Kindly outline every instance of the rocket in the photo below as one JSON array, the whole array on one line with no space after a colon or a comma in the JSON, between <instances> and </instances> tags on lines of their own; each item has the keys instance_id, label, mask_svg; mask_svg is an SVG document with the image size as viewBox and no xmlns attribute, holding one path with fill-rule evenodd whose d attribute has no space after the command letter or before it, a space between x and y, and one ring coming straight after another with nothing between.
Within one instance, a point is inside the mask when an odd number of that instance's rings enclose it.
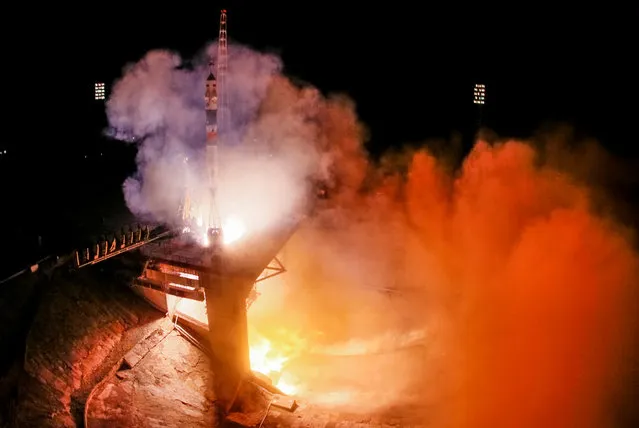
<instances>
[{"instance_id":1,"label":"rocket","mask_svg":"<svg viewBox=\"0 0 639 428\"><path fill-rule=\"evenodd\" d=\"M222 10L220 21L220 34L218 45L217 65L210 58L208 74L204 83L205 125L206 146L205 153L206 167L208 178L209 207L207 216L206 209L206 202L202 201L203 205L197 205L199 226L203 226L202 221L204 220L206 229L221 230L217 197L219 168L218 149L220 142L221 131L228 130L229 114L228 103L224 102L224 85L227 66L226 10ZM192 218L190 198L188 188L181 209L183 220L188 222ZM209 218L200 218L204 214Z\"/></svg>"},{"instance_id":2,"label":"rocket","mask_svg":"<svg viewBox=\"0 0 639 428\"><path fill-rule=\"evenodd\" d=\"M217 88L217 82L215 76L212 60L209 64L209 74L206 80L205 87L206 137L206 155L210 196L210 206L208 227L217 228L220 226L217 214L216 200L217 196L218 172L218 141L217 108L218 99Z\"/></svg>"},{"instance_id":3,"label":"rocket","mask_svg":"<svg viewBox=\"0 0 639 428\"><path fill-rule=\"evenodd\" d=\"M226 23L226 10L221 10L217 62L215 68L212 59L209 63L209 74L205 83L206 136L206 153L210 195L210 204L208 228L220 229L220 222L217 203L218 175L219 166L218 155L218 148L220 137L228 134L229 128L229 112L225 86L226 76L228 65L227 34Z\"/></svg>"},{"instance_id":4,"label":"rocket","mask_svg":"<svg viewBox=\"0 0 639 428\"><path fill-rule=\"evenodd\" d=\"M212 60L209 64L209 74L206 80L205 87L205 99L206 121L206 136L207 146L210 144L216 144L217 128L217 83L214 72L214 66Z\"/></svg>"}]
</instances>

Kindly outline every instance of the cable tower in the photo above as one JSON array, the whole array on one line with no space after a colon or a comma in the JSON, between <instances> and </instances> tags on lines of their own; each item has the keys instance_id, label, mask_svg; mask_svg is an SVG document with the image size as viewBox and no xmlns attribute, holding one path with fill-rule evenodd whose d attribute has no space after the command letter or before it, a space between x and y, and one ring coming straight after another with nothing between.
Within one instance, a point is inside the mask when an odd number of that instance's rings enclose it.
<instances>
[{"instance_id":1,"label":"cable tower","mask_svg":"<svg viewBox=\"0 0 639 428\"><path fill-rule=\"evenodd\" d=\"M207 227L217 231L221 231L221 224L218 201L219 173L219 145L224 143L228 136L230 129L230 112L227 89L228 57L227 28L227 19L226 10L221 10L218 42L217 63L214 67L212 60L209 64L210 72L206 84L206 93L205 97L207 114L206 126L207 134L207 164L210 194L209 217Z\"/></svg>"},{"instance_id":2,"label":"cable tower","mask_svg":"<svg viewBox=\"0 0 639 428\"><path fill-rule=\"evenodd\" d=\"M227 84L228 62L227 24L227 17L226 10L221 11L220 21L218 45L217 72L218 102L218 139L224 144L230 131L230 111Z\"/></svg>"}]
</instances>

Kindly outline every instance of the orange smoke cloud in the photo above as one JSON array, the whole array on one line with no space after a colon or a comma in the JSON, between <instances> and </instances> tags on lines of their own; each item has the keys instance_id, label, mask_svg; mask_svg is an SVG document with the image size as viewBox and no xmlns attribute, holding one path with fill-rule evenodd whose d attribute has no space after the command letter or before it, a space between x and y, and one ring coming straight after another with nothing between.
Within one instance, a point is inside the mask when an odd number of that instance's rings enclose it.
<instances>
[{"instance_id":1,"label":"orange smoke cloud","mask_svg":"<svg viewBox=\"0 0 639 428\"><path fill-rule=\"evenodd\" d=\"M609 401L614 397L611 393L621 386L624 359L629 350L633 317L631 307L636 299L639 276L638 259L623 230L606 219L595 216L590 210L588 189L579 186L564 173L535 164L535 152L531 146L511 141L494 147L479 142L464 164L460 177L455 182L452 216L439 220L453 232L450 238L458 260L456 286L461 288L463 304L456 316L462 362L462 396L456 411L462 426L505 426L599 427L615 425Z\"/></svg>"},{"instance_id":2,"label":"orange smoke cloud","mask_svg":"<svg viewBox=\"0 0 639 428\"><path fill-rule=\"evenodd\" d=\"M630 232L592 210L593 190L555 158L542 160L534 144L512 141L491 144L479 141L456 172L425 150L416 151L395 173L373 167L362 157L352 114L334 116L344 153L342 161L335 161L336 190L324 209L295 236L283 254L289 270L283 284L264 291L265 304L255 315L265 324L294 325L308 333L305 345L311 354L321 354L337 348L372 354L385 346L388 356L322 362L301 359L291 370L323 392L348 390L346 383L366 385L366 395L344 394L350 407L370 411L411 401L428 409L428 422L454 427L602 427L615 425L615 401L623 387L624 377L635 363L633 349L639 279L639 259L632 245ZM410 331L423 332L415 351L389 352L401 347ZM396 298L388 298L388 288L398 292ZM279 310L269 314L269 305ZM348 105L332 106L338 111Z\"/></svg>"}]
</instances>

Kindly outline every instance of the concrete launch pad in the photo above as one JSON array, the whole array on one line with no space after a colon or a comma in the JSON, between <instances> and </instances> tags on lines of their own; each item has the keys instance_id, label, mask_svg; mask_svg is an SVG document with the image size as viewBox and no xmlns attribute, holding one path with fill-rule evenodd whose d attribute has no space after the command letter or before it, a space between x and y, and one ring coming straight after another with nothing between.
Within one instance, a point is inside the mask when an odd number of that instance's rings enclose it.
<instances>
[{"instance_id":1,"label":"concrete launch pad","mask_svg":"<svg viewBox=\"0 0 639 428\"><path fill-rule=\"evenodd\" d=\"M211 385L210 372L206 356L172 329L169 321L128 353L141 357L133 362L132 367L115 371L93 390L87 402L85 414L85 428L108 427L149 427L156 426L209 427L216 426L215 413L213 409L213 396L207 393L207 388ZM159 339L155 344L153 338Z\"/></svg>"},{"instance_id":2,"label":"concrete launch pad","mask_svg":"<svg viewBox=\"0 0 639 428\"><path fill-rule=\"evenodd\" d=\"M138 286L150 288L184 298L205 301L208 321L208 338L211 352L210 365L216 375L213 379L216 405L226 415L236 403L240 386L244 379L251 375L246 314L247 300L258 278L288 240L297 226L299 219L293 218L278 227L259 233L251 234L227 247L221 243L221 235L216 236L210 231L211 242L209 247L204 247L188 233L170 239L149 244L141 249L147 261L144 273L134 282Z\"/></svg>"}]
</instances>

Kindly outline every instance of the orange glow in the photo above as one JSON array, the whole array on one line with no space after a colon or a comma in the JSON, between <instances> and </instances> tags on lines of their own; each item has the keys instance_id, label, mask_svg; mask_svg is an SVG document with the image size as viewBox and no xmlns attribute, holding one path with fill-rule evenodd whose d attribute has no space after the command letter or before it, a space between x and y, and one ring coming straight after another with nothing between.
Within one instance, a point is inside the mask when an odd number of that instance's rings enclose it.
<instances>
[{"instance_id":1,"label":"orange glow","mask_svg":"<svg viewBox=\"0 0 639 428\"><path fill-rule=\"evenodd\" d=\"M204 330L208 328L208 321L206 307L206 302L182 298L172 295L166 294L166 303L169 314L172 318L176 316L180 319L188 321L194 328Z\"/></svg>"},{"instance_id":2,"label":"orange glow","mask_svg":"<svg viewBox=\"0 0 639 428\"><path fill-rule=\"evenodd\" d=\"M264 336L259 334L254 325L250 324L248 333L250 362L252 370L260 373L270 378L274 385L283 392L287 394L293 395L299 392L299 388L294 381L283 375L283 371L292 356L280 342L277 348L273 342Z\"/></svg>"},{"instance_id":3,"label":"orange glow","mask_svg":"<svg viewBox=\"0 0 639 428\"><path fill-rule=\"evenodd\" d=\"M288 272L272 283L265 282L249 314L250 321L264 332L277 372L290 378L298 394L319 404L367 412L381 411L388 406L411 403L426 409L424 418L462 427L597 427L613 425L609 399L620 389L632 345L632 305L636 305L639 280L639 262L625 230L591 210L591 190L560 169L536 164L537 153L530 145L512 141L500 145L478 142L456 177L426 150L411 154L408 178L387 177L367 195L332 195L332 202L341 208L340 217L329 211L306 223L285 247L283 256ZM397 288L395 296L381 290ZM360 175L351 170L352 179ZM290 340L291 335L305 340Z\"/></svg>"},{"instance_id":4,"label":"orange glow","mask_svg":"<svg viewBox=\"0 0 639 428\"><path fill-rule=\"evenodd\" d=\"M251 369L270 378L274 385L284 393L293 395L299 392L299 386L295 377L285 371L288 362L299 354L300 350L304 349L305 343L299 336L287 330L282 329L274 335L275 340L269 339L265 336L255 327L255 323L250 322L248 329L249 353ZM171 317L175 316L197 328L208 329L206 302L182 298L166 294L166 304ZM197 279L197 275L182 272L178 275L192 279ZM162 270L168 273L175 273L170 270L175 268L164 265ZM274 282L274 278L262 282L259 287L270 282ZM178 283L173 286L182 287Z\"/></svg>"}]
</instances>

